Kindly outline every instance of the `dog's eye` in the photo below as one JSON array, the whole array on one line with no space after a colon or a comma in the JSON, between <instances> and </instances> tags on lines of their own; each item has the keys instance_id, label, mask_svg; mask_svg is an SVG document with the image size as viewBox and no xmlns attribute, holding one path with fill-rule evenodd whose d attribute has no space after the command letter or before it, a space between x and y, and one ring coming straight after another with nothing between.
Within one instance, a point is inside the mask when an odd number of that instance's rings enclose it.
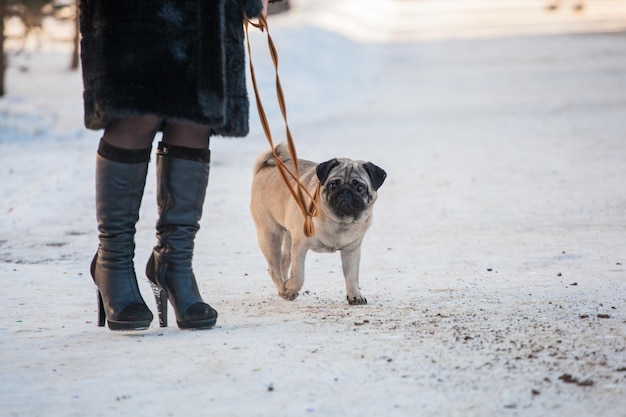
<instances>
[{"instance_id":1,"label":"dog's eye","mask_svg":"<svg viewBox=\"0 0 626 417\"><path fill-rule=\"evenodd\" d=\"M341 181L339 180L333 180L335 181L331 181L328 185L328 188L331 192L335 190L341 183Z\"/></svg>"},{"instance_id":2,"label":"dog's eye","mask_svg":"<svg viewBox=\"0 0 626 417\"><path fill-rule=\"evenodd\" d=\"M365 192L367 189L365 185L355 180L354 182L353 180L353 185L356 191L361 194Z\"/></svg>"}]
</instances>

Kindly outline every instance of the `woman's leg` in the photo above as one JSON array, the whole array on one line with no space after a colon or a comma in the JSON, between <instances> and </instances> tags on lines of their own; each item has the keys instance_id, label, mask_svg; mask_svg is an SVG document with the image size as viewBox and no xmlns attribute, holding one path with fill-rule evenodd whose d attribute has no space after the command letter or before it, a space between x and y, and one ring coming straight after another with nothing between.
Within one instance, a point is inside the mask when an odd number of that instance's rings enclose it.
<instances>
[{"instance_id":1,"label":"woman's leg","mask_svg":"<svg viewBox=\"0 0 626 417\"><path fill-rule=\"evenodd\" d=\"M156 228L158 242L148 263L146 270L149 279L153 282L161 326L167 326L167 300L174 306L178 327L185 329L201 329L213 327L217 319L218 313L202 300L192 268L192 261L195 237L198 230L208 182L210 155L208 147L210 131L210 127L187 123L168 123L163 127L163 142L159 144L157 155L157 198L159 217Z\"/></svg>"},{"instance_id":2,"label":"woman's leg","mask_svg":"<svg viewBox=\"0 0 626 417\"><path fill-rule=\"evenodd\" d=\"M192 123L174 122L168 122L163 127L163 142L169 145L194 149L208 149L209 145L209 139L211 130L209 126Z\"/></svg>"},{"instance_id":3,"label":"woman's leg","mask_svg":"<svg viewBox=\"0 0 626 417\"><path fill-rule=\"evenodd\" d=\"M134 150L139 149L145 149L150 147L157 132L162 123L162 119L156 116L150 115L145 115L141 116L132 116L112 122L106 128L102 139L108 144L118 148Z\"/></svg>"}]
</instances>

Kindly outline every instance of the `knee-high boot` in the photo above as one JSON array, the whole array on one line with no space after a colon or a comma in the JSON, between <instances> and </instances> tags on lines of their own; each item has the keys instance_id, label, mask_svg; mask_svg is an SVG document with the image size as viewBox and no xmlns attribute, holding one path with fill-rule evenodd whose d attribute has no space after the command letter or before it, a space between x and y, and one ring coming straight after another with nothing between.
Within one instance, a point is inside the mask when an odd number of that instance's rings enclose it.
<instances>
[{"instance_id":1,"label":"knee-high boot","mask_svg":"<svg viewBox=\"0 0 626 417\"><path fill-rule=\"evenodd\" d=\"M91 274L98 289L98 326L104 326L106 318L110 330L140 330L148 328L153 318L140 293L137 283L133 262L135 245L134 241L135 225L139 218L139 209L143 194L150 155L150 149L136 151L120 149L101 141L99 146L96 164L96 211L99 235L99 246L91 264Z\"/></svg>"},{"instance_id":2,"label":"knee-high boot","mask_svg":"<svg viewBox=\"0 0 626 417\"><path fill-rule=\"evenodd\" d=\"M160 143L157 155L157 199L159 218L156 226L158 243L155 247L146 267L146 274L152 283L159 313L160 326L167 327L167 299L173 305L178 325L181 329L202 329L214 327L218 314L212 307L202 301L192 267L192 261L195 237L198 230L208 182L210 154L208 149L202 150L173 146Z\"/></svg>"}]
</instances>

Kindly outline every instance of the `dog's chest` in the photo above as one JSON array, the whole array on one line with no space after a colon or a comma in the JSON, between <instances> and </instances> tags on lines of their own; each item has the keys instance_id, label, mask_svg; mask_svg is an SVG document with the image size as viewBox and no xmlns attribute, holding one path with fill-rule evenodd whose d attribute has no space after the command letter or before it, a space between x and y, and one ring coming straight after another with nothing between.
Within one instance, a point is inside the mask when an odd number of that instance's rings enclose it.
<instances>
[{"instance_id":1,"label":"dog's chest","mask_svg":"<svg viewBox=\"0 0 626 417\"><path fill-rule=\"evenodd\" d=\"M333 228L329 230L318 231L313 238L309 248L315 252L328 252L330 253L353 247L359 244L363 236L364 231L362 225L352 225L350 226Z\"/></svg>"}]
</instances>

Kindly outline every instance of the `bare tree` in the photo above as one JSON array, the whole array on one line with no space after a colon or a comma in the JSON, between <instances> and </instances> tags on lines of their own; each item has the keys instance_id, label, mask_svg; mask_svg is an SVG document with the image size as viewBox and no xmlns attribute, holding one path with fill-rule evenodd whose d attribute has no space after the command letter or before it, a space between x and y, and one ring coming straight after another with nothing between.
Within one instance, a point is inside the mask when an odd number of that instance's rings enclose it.
<instances>
[{"instance_id":1,"label":"bare tree","mask_svg":"<svg viewBox=\"0 0 626 417\"><path fill-rule=\"evenodd\" d=\"M5 86L4 82L6 65L6 59L4 49L4 20L7 13L8 0L0 0L0 97L4 96L5 92Z\"/></svg>"},{"instance_id":2,"label":"bare tree","mask_svg":"<svg viewBox=\"0 0 626 417\"><path fill-rule=\"evenodd\" d=\"M4 22L7 17L17 15L21 20L25 27L25 38L33 25L37 25L37 20L29 20L30 17L38 18L42 16L42 8L53 0L0 0L0 97L4 96L6 92L5 85L5 76L8 63L5 50L5 43Z\"/></svg>"},{"instance_id":3,"label":"bare tree","mask_svg":"<svg viewBox=\"0 0 626 417\"><path fill-rule=\"evenodd\" d=\"M74 30L73 47L72 57L70 67L71 70L75 70L78 69L79 63L80 34L79 21L79 12L80 0L75 0L74 26Z\"/></svg>"}]
</instances>

